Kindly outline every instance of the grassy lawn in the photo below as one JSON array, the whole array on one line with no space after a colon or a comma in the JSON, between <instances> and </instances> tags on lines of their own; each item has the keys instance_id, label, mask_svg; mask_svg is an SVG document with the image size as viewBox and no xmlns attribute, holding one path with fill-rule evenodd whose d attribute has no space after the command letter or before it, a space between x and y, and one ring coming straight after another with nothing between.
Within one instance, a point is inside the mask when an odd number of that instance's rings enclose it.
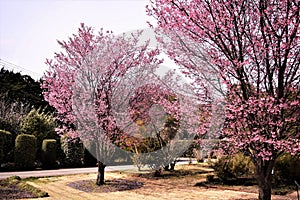
<instances>
[{"instance_id":1,"label":"grassy lawn","mask_svg":"<svg viewBox=\"0 0 300 200\"><path fill-rule=\"evenodd\" d=\"M29 184L28 184L26 179L22 180L21 179L21 178L17 176L13 176L2 180L0 180L0 199L9 199L28 198L49 197L48 193L41 190Z\"/></svg>"},{"instance_id":2,"label":"grassy lawn","mask_svg":"<svg viewBox=\"0 0 300 200\"><path fill-rule=\"evenodd\" d=\"M86 174L50 177L27 179L20 181L48 193L50 197L44 199L81 199L120 199L124 200L139 199L147 200L154 199L209 199L236 200L240 199L247 200L257 199L257 185L251 185L246 186L240 185L223 185L219 183L206 182L206 175L213 175L213 171L205 165L195 165L177 165L174 172L162 172L161 176L155 177L153 172L149 171L143 171L139 172L135 170L131 170L115 172L106 172L106 184L100 187L95 185L96 174ZM293 200L297 198L295 190L291 189L286 191L286 195L273 195L271 199L280 200L278 199ZM0 192L0 199L8 199L4 196ZM26 196L18 198L28 198Z\"/></svg>"}]
</instances>

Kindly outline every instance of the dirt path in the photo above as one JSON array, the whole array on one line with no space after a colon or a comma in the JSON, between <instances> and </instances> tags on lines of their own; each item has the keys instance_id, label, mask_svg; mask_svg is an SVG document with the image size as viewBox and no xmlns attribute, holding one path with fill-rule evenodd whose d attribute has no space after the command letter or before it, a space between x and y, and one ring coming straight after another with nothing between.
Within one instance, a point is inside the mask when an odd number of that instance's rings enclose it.
<instances>
[{"instance_id":1,"label":"dirt path","mask_svg":"<svg viewBox=\"0 0 300 200\"><path fill-rule=\"evenodd\" d=\"M39 198L45 200L51 199L56 200L88 200L99 199L103 200L120 199L124 200L139 199L149 200L153 198L142 195L129 191L122 192L104 193L95 193L89 192L91 193L84 192L67 186L68 183L74 182L80 180L88 180L96 178L96 174L86 174L82 175L77 175L58 177L41 178L38 182L29 182L30 184L43 190L47 192L50 197L46 198ZM106 179L110 179L125 178L125 176L107 172L106 175Z\"/></svg>"},{"instance_id":2,"label":"dirt path","mask_svg":"<svg viewBox=\"0 0 300 200\"><path fill-rule=\"evenodd\" d=\"M90 174L72 175L57 177L41 178L37 181L31 182L29 183L49 193L50 197L46 198L42 198L42 200L91 200L95 199L108 200L137 200L135 199L150 200L158 199L165 200L211 200L215 199L222 200L253 200L258 198L256 193L228 190L223 190L212 188L207 189L193 186L198 182L204 179L200 174L198 177L193 176L181 178L150 179L144 177L134 176L131 174L119 172L106 172L106 180L122 179L142 182L144 185L140 188L132 190L112 192L84 192L80 190L72 188L67 184L81 180L88 180L95 179L96 174ZM296 200L296 192L287 196L273 196L273 200Z\"/></svg>"}]
</instances>

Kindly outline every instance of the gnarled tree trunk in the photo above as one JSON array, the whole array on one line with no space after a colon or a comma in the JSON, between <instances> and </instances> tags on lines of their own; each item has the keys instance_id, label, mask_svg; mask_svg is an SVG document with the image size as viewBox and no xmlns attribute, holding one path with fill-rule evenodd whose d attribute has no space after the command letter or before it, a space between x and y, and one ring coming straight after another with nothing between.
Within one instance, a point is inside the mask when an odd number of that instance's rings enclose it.
<instances>
[{"instance_id":1,"label":"gnarled tree trunk","mask_svg":"<svg viewBox=\"0 0 300 200\"><path fill-rule=\"evenodd\" d=\"M100 186L100 185L104 185L104 176L106 164L105 166L102 162L98 161L98 172L97 177L96 184Z\"/></svg>"},{"instance_id":2,"label":"gnarled tree trunk","mask_svg":"<svg viewBox=\"0 0 300 200\"><path fill-rule=\"evenodd\" d=\"M255 163L257 172L257 177L259 189L259 200L271 200L271 196L272 180L272 168L273 170L275 160L272 160L264 161L261 159L260 159Z\"/></svg>"}]
</instances>

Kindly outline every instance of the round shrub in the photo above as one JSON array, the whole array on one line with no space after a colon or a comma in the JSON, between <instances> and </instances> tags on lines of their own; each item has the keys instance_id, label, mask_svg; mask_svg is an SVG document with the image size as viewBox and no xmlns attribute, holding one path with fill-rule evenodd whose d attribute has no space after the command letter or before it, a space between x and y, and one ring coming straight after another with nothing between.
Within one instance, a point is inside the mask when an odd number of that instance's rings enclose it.
<instances>
[{"instance_id":1,"label":"round shrub","mask_svg":"<svg viewBox=\"0 0 300 200\"><path fill-rule=\"evenodd\" d=\"M15 163L17 167L24 168L33 168L34 166L36 155L36 143L37 145L36 137L32 135L25 134L22 134L18 135L15 141Z\"/></svg>"},{"instance_id":2,"label":"round shrub","mask_svg":"<svg viewBox=\"0 0 300 200\"><path fill-rule=\"evenodd\" d=\"M55 167L56 163L56 154L57 156L56 147L56 140L54 139L44 139L42 145L42 163L44 168L51 168Z\"/></svg>"},{"instance_id":3,"label":"round shrub","mask_svg":"<svg viewBox=\"0 0 300 200\"><path fill-rule=\"evenodd\" d=\"M83 146L82 142L78 139L71 139L67 137L62 137L61 140L61 147L65 155L65 158L63 162L64 165L67 166L73 167L80 166L82 165L83 155Z\"/></svg>"},{"instance_id":4,"label":"round shrub","mask_svg":"<svg viewBox=\"0 0 300 200\"><path fill-rule=\"evenodd\" d=\"M254 165L249 157L241 153L240 153L230 156L225 156L221 158L215 163L213 167L217 176L223 181L225 181L240 178L240 177L249 175L253 174L255 169Z\"/></svg>"},{"instance_id":5,"label":"round shrub","mask_svg":"<svg viewBox=\"0 0 300 200\"><path fill-rule=\"evenodd\" d=\"M41 110L32 109L24 118L21 122L21 132L25 134L29 134L35 136L37 140L37 148L38 153L37 155L37 159L41 159L42 149L42 143L44 139L55 139L56 134L55 130L56 124L52 116L53 115L48 114Z\"/></svg>"},{"instance_id":6,"label":"round shrub","mask_svg":"<svg viewBox=\"0 0 300 200\"><path fill-rule=\"evenodd\" d=\"M295 180L300 178L300 157L299 155L295 155L293 156L289 154L283 154L275 161L274 170L274 180L277 184L284 183L288 183L293 184Z\"/></svg>"},{"instance_id":7,"label":"round shrub","mask_svg":"<svg viewBox=\"0 0 300 200\"><path fill-rule=\"evenodd\" d=\"M0 130L0 163L4 163L8 161L8 157L13 150L13 146L12 135L10 132L4 130Z\"/></svg>"}]
</instances>

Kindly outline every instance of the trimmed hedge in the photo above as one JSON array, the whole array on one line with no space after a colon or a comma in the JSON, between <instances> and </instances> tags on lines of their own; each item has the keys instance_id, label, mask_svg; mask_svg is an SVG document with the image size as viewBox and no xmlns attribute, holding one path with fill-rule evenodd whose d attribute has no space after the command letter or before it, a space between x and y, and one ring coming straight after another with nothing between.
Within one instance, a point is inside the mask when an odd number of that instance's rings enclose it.
<instances>
[{"instance_id":1,"label":"trimmed hedge","mask_svg":"<svg viewBox=\"0 0 300 200\"><path fill-rule=\"evenodd\" d=\"M42 164L44 168L52 168L56 166L56 158L57 154L56 149L57 148L56 141L55 139L44 139L42 143Z\"/></svg>"},{"instance_id":2,"label":"trimmed hedge","mask_svg":"<svg viewBox=\"0 0 300 200\"><path fill-rule=\"evenodd\" d=\"M50 114L45 113L44 110L38 109L32 109L23 119L21 122L21 133L33 135L36 137L37 141L37 160L42 160L42 143L44 139L55 139L56 135L55 129L56 125L55 121L52 115Z\"/></svg>"},{"instance_id":3,"label":"trimmed hedge","mask_svg":"<svg viewBox=\"0 0 300 200\"><path fill-rule=\"evenodd\" d=\"M0 130L0 164L3 163L7 162L7 158L10 152L13 150L12 135L10 132L4 130Z\"/></svg>"},{"instance_id":4,"label":"trimmed hedge","mask_svg":"<svg viewBox=\"0 0 300 200\"><path fill-rule=\"evenodd\" d=\"M36 149L37 141L37 140L35 136L26 134L21 134L17 136L15 142L15 163L17 167L24 168L33 168L34 166L36 155L37 147Z\"/></svg>"}]
</instances>

